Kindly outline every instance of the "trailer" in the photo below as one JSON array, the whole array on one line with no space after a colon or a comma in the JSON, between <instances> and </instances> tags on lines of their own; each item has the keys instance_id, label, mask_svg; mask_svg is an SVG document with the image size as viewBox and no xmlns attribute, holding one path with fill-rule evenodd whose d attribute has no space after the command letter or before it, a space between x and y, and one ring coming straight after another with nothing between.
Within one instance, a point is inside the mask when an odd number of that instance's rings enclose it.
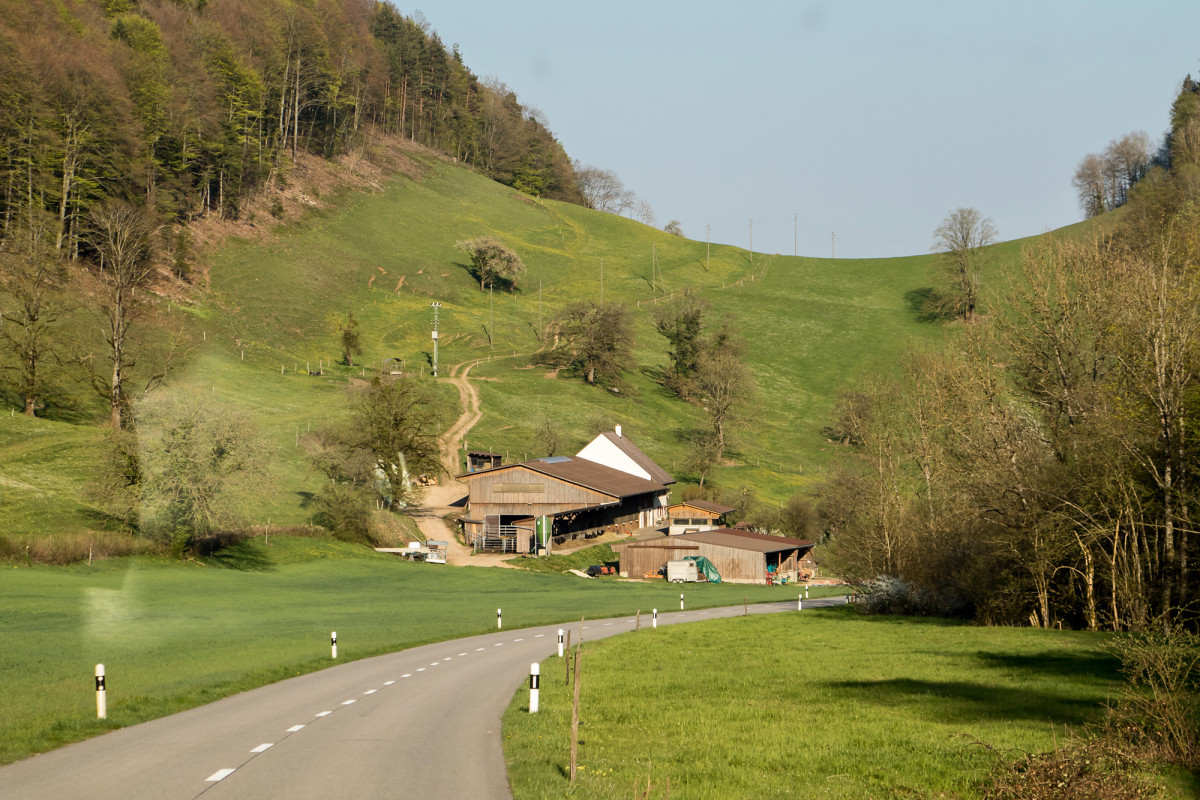
<instances>
[{"instance_id":1,"label":"trailer","mask_svg":"<svg viewBox=\"0 0 1200 800\"><path fill-rule=\"evenodd\" d=\"M447 564L448 541L429 540L423 543L418 541L410 542L405 548L373 548L378 552L395 554L414 562L421 562L437 564Z\"/></svg>"},{"instance_id":2,"label":"trailer","mask_svg":"<svg viewBox=\"0 0 1200 800\"><path fill-rule=\"evenodd\" d=\"M685 559L668 561L666 566L667 570L666 576L668 581L674 583L697 582L700 580L699 571L695 562L696 561Z\"/></svg>"}]
</instances>

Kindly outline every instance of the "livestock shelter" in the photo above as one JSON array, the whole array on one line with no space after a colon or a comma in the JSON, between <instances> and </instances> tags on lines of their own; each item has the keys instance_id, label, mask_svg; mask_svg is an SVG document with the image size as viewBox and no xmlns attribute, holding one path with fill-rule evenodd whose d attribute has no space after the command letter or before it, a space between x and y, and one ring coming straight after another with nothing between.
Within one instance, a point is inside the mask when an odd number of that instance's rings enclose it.
<instances>
[{"instance_id":1,"label":"livestock shelter","mask_svg":"<svg viewBox=\"0 0 1200 800\"><path fill-rule=\"evenodd\" d=\"M532 535L536 518L550 518L548 537L558 544L573 538L590 538L606 532L630 533L661 518L669 491L666 486L578 458L554 456L458 476L470 486L466 514L462 521L464 532L470 539L516 536L516 552L527 552L532 545L522 541ZM484 542L483 549L509 549L502 543Z\"/></svg>"},{"instance_id":2,"label":"livestock shelter","mask_svg":"<svg viewBox=\"0 0 1200 800\"><path fill-rule=\"evenodd\" d=\"M467 472L471 473L487 469L498 467L502 464L503 458L501 454L484 451L467 451Z\"/></svg>"},{"instance_id":3,"label":"livestock shelter","mask_svg":"<svg viewBox=\"0 0 1200 800\"><path fill-rule=\"evenodd\" d=\"M725 515L735 511L734 508L702 500L694 500L673 504L668 507L669 527L669 534L674 535L705 530L719 529L725 526Z\"/></svg>"},{"instance_id":4,"label":"livestock shelter","mask_svg":"<svg viewBox=\"0 0 1200 800\"><path fill-rule=\"evenodd\" d=\"M815 576L815 566L810 555L814 542L787 537L772 536L741 529L721 529L612 544L620 559L619 573L623 577L639 577L655 575L670 561L690 556L703 556L713 563L724 581L736 583L768 584L774 582L805 580Z\"/></svg>"}]
</instances>

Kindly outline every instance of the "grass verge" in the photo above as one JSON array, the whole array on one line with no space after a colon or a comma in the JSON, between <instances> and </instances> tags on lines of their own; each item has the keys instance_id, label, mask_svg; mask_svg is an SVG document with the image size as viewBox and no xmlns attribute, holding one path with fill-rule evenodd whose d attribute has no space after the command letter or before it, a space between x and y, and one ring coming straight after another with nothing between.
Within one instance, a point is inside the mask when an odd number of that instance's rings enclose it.
<instances>
[{"instance_id":1,"label":"grass verge","mask_svg":"<svg viewBox=\"0 0 1200 800\"><path fill-rule=\"evenodd\" d=\"M1067 730L1101 718L1103 704L1120 678L1116 660L1101 650L1104 635L976 627L944 620L862 616L852 608L837 607L782 615L762 615L653 629L584 645L578 780L572 791L567 780L570 702L562 661L552 657L542 667L543 680L539 714L528 715L528 688L520 689L504 718L504 743L515 798L663 798L700 798L879 798L901 796L973 797L998 756L981 742L1000 751L1051 749Z\"/></svg>"}]
</instances>

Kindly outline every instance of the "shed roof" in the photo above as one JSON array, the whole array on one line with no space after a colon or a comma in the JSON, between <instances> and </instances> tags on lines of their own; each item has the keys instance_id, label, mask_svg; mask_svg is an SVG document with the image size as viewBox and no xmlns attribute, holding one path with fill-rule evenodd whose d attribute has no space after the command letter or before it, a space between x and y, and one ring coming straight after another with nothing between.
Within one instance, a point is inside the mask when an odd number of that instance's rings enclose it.
<instances>
[{"instance_id":1,"label":"shed roof","mask_svg":"<svg viewBox=\"0 0 1200 800\"><path fill-rule=\"evenodd\" d=\"M711 544L736 549L765 553L773 553L788 550L810 548L814 546L815 542L788 537L773 536L735 529L717 529L719 530L704 531L671 537L673 539Z\"/></svg>"},{"instance_id":2,"label":"shed roof","mask_svg":"<svg viewBox=\"0 0 1200 800\"><path fill-rule=\"evenodd\" d=\"M730 513L737 509L703 500L690 500L670 505L670 508L689 507L720 515Z\"/></svg>"},{"instance_id":3,"label":"shed roof","mask_svg":"<svg viewBox=\"0 0 1200 800\"><path fill-rule=\"evenodd\" d=\"M459 479L468 480L503 470L523 467L559 480L581 486L618 498L630 497L642 494L666 491L666 486L582 458L566 457L555 457L551 459L533 459L516 464L507 465L460 475Z\"/></svg>"}]
</instances>

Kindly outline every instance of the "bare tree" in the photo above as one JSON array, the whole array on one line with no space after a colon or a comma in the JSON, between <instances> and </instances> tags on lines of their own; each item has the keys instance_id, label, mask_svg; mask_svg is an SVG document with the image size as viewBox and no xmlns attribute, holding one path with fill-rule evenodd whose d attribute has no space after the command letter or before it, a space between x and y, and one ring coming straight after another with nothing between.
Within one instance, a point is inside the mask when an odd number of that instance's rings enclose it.
<instances>
[{"instance_id":1,"label":"bare tree","mask_svg":"<svg viewBox=\"0 0 1200 800\"><path fill-rule=\"evenodd\" d=\"M115 430L121 430L123 418L128 415L128 400L126 388L130 370L136 362L128 346L131 328L144 311L144 301L137 290L144 288L153 274L152 243L156 227L146 211L123 202L109 200L90 213L91 229L87 238L98 255L104 291L99 300L99 309L105 322L104 335L108 347L111 372L105 391L110 403L110 425Z\"/></svg>"},{"instance_id":2,"label":"bare tree","mask_svg":"<svg viewBox=\"0 0 1200 800\"><path fill-rule=\"evenodd\" d=\"M1106 210L1105 167L1103 157L1093 153L1085 156L1078 167L1072 180L1073 185L1076 189L1080 205L1085 217L1090 218L1102 213Z\"/></svg>"},{"instance_id":3,"label":"bare tree","mask_svg":"<svg viewBox=\"0 0 1200 800\"><path fill-rule=\"evenodd\" d=\"M954 314L968 323L973 323L978 302L981 274L984 258L984 248L996 241L997 232L991 219L985 217L975 208L959 208L949 214L935 230L933 250L944 254L943 263L952 283L951 293L947 297Z\"/></svg>"},{"instance_id":4,"label":"bare tree","mask_svg":"<svg viewBox=\"0 0 1200 800\"><path fill-rule=\"evenodd\" d=\"M719 349L703 354L697 363L695 386L699 397L707 413L713 438L713 449L718 461L723 457L729 445L730 430L740 420L754 393L754 385L751 373L739 354L728 349Z\"/></svg>"},{"instance_id":5,"label":"bare tree","mask_svg":"<svg viewBox=\"0 0 1200 800\"><path fill-rule=\"evenodd\" d=\"M5 370L15 374L19 389L24 398L24 414L35 416L37 404L46 387L47 362L58 361L57 326L65 309L58 290L65 273L54 239L55 235L53 220L46 214L31 214L32 226L26 234L12 237L9 250L0 249L0 335L0 343L10 356L13 363L4 365Z\"/></svg>"},{"instance_id":6,"label":"bare tree","mask_svg":"<svg viewBox=\"0 0 1200 800\"><path fill-rule=\"evenodd\" d=\"M618 213L622 197L628 194L621 180L614 172L596 167L584 165L577 161L574 166L577 183L588 208L609 213Z\"/></svg>"}]
</instances>

